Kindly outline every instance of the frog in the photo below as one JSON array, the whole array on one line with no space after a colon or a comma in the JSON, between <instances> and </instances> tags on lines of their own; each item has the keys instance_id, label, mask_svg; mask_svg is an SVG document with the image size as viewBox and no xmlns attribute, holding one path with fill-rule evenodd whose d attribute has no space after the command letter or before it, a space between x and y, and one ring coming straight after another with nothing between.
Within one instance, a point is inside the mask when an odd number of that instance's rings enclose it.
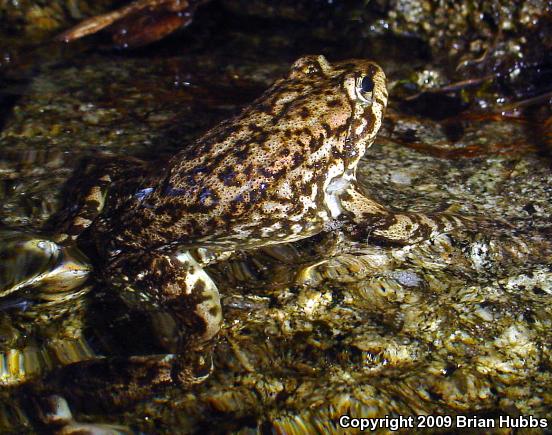
<instances>
[{"instance_id":1,"label":"frog","mask_svg":"<svg viewBox=\"0 0 552 435\"><path fill-rule=\"evenodd\" d=\"M372 60L356 59L330 62L322 55L307 55L296 60L287 73L238 114L214 127L175 154L159 160L147 161L129 157L103 156L84 162L68 183L67 204L53 219L56 224L53 240L62 247L79 246L93 261L93 273L98 280L119 290L128 306L151 315L153 325L163 337L164 354L154 357L166 369L156 378L186 385L203 381L212 372L212 363L202 352L214 342L223 322L221 298L216 284L205 268L236 253L295 242L333 231L341 231L349 237L368 243L399 245L415 244L463 225L462 217L445 213L424 214L392 211L363 192L357 180L357 166L380 129L388 101L387 80L383 69ZM133 366L144 364L151 369L152 359L137 355L132 361Z\"/></svg>"}]
</instances>

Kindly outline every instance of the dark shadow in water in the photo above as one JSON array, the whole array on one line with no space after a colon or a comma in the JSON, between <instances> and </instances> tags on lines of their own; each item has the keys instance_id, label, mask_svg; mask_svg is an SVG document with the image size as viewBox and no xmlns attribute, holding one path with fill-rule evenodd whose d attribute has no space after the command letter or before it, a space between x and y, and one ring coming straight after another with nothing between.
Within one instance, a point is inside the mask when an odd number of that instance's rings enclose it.
<instances>
[{"instance_id":1,"label":"dark shadow in water","mask_svg":"<svg viewBox=\"0 0 552 435\"><path fill-rule=\"evenodd\" d=\"M528 138L537 148L537 153L541 158L545 159L550 169L552 169L552 115L550 109L546 105L542 105L529 107L525 110L525 114L531 122L525 124L525 132Z\"/></svg>"},{"instance_id":2,"label":"dark shadow in water","mask_svg":"<svg viewBox=\"0 0 552 435\"><path fill-rule=\"evenodd\" d=\"M8 91L3 91L4 86L0 83L0 131L2 131L5 125L5 124L11 113L13 108L17 103L21 95L15 94Z\"/></svg>"}]
</instances>

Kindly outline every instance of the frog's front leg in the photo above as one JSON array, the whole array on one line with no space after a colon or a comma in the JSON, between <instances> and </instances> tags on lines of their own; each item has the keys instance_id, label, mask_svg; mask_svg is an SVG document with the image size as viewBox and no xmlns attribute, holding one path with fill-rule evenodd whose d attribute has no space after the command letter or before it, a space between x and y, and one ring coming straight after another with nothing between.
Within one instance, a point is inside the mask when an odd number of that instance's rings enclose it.
<instances>
[{"instance_id":1,"label":"frog's front leg","mask_svg":"<svg viewBox=\"0 0 552 435\"><path fill-rule=\"evenodd\" d=\"M182 361L190 361L189 355L195 351L201 353L220 328L222 320L222 313L219 294L216 285L188 251L177 253L154 252L136 252L117 259L106 269L105 278L123 289L122 297L127 304L149 314L155 331L161 336L163 347L174 356L175 366L173 372L179 382L187 384L197 382L209 373L210 369L199 374L195 372L193 368Z\"/></svg>"},{"instance_id":2,"label":"frog's front leg","mask_svg":"<svg viewBox=\"0 0 552 435\"><path fill-rule=\"evenodd\" d=\"M452 214L442 213L427 214L419 213L394 213L363 194L361 192L356 184L351 184L345 191L340 194L339 199L344 214L352 225L352 231L355 237L402 245L418 243L434 236L466 225L469 221L464 218Z\"/></svg>"}]
</instances>

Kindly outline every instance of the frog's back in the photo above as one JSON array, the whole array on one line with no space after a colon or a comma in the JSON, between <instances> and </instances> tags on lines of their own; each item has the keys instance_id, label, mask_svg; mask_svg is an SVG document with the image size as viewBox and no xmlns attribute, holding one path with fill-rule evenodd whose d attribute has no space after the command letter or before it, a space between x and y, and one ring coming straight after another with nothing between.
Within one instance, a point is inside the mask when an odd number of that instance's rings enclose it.
<instances>
[{"instance_id":1,"label":"frog's back","mask_svg":"<svg viewBox=\"0 0 552 435\"><path fill-rule=\"evenodd\" d=\"M364 150L348 145L346 140L354 126L354 101L344 87L345 76L351 74L351 65L333 67L322 57L306 57L296 62L289 76L277 82L238 116L219 125L168 161L163 168L154 168L157 176L149 177L141 189L129 199L118 203L100 222L98 228L116 235L114 244L119 246L150 247L173 243L231 248L237 245L244 247L295 240L319 232L332 213L326 202L326 187L332 179L353 171ZM372 65L380 72L379 67L365 62L364 70Z\"/></svg>"}]
</instances>

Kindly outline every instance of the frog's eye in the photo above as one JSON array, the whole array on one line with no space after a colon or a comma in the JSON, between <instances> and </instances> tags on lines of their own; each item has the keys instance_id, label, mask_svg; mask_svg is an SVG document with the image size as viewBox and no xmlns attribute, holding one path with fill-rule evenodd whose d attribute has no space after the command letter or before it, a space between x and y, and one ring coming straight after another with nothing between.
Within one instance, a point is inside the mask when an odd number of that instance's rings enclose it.
<instances>
[{"instance_id":1,"label":"frog's eye","mask_svg":"<svg viewBox=\"0 0 552 435\"><path fill-rule=\"evenodd\" d=\"M365 93L372 92L374 88L374 83L372 77L366 76L362 79L361 84L361 92Z\"/></svg>"},{"instance_id":2,"label":"frog's eye","mask_svg":"<svg viewBox=\"0 0 552 435\"><path fill-rule=\"evenodd\" d=\"M357 94L360 100L367 104L372 104L372 93L374 89L374 82L372 76L365 76L358 79L357 84Z\"/></svg>"}]
</instances>

